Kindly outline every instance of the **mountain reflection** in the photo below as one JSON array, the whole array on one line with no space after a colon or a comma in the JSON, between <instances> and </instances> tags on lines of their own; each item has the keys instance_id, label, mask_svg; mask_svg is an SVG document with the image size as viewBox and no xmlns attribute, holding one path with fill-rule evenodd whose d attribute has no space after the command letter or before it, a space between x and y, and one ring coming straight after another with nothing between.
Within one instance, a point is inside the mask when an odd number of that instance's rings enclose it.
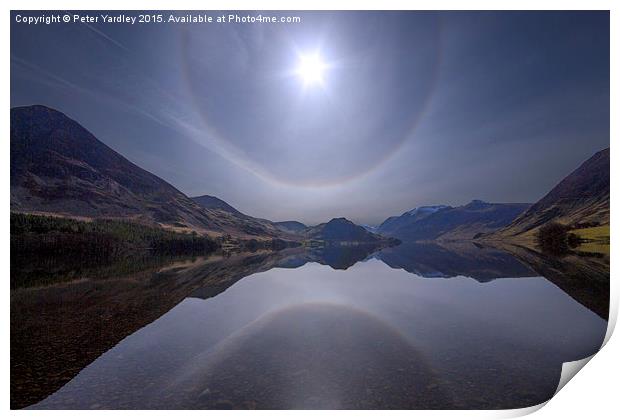
<instances>
[{"instance_id":1,"label":"mountain reflection","mask_svg":"<svg viewBox=\"0 0 620 420\"><path fill-rule=\"evenodd\" d=\"M26 407L42 400L62 387L86 367L122 340L166 314L188 297L210 299L222 294L245 277L278 268L291 273L312 262L338 270L350 270L356 263L377 259L394 269L402 269L422 278L468 277L483 282L504 278L544 277L593 312L606 320L609 300L609 271L604 262L585 256L573 255L557 260L518 248L501 250L470 243L437 244L404 243L396 247L383 249L370 245L344 247L294 248L273 252L218 254L201 257L152 259L125 257L121 263L106 262L98 267L95 262L73 261L29 261L11 265L11 408ZM231 341L223 364L212 367L208 376L192 374L181 381L192 390L210 388L209 381L217 381L223 394L236 385L227 381L227 363L247 370L263 368L265 381L283 389L288 388L286 361L293 346L314 346L331 344L343 350L339 354L345 360L352 347L379 342L392 343L395 352L391 357L378 352L363 356L360 363L376 374L395 360L407 361L417 354L379 324L345 308L310 305L288 310L283 316L265 318L241 339ZM419 408L441 407L447 398L429 376L420 377L414 381L431 381L422 385L403 379L400 385L435 390L432 397L419 393L393 403L373 388L356 388L362 380L347 373L332 369L343 364L333 357L333 347L317 348L316 366L297 373L302 383L314 383L319 366L334 377L324 387L335 386L351 391L337 400L323 388L316 388L316 392L271 404L262 404L258 389L262 383L250 383L243 392L245 400L224 399L210 394L186 403L176 401L169 406L218 408L221 404L249 408L267 406L330 407L366 407L415 406ZM302 318L316 320L307 327L319 334L314 341L290 342L276 353L283 364L277 369L267 355L277 340L299 326ZM279 336L273 336L274 343L260 343L258 331L276 325ZM346 324L329 329L329 319L339 319ZM404 362L405 369L423 369L419 363ZM242 358L248 347L256 350L250 358ZM338 337L339 332L348 331L349 341ZM377 375L372 383L381 384L383 379ZM383 285L374 282L378 295ZM291 369L300 361L291 359ZM268 398L279 398L277 391ZM350 401L363 401L357 406Z\"/></svg>"},{"instance_id":2,"label":"mountain reflection","mask_svg":"<svg viewBox=\"0 0 620 420\"><path fill-rule=\"evenodd\" d=\"M397 247L382 250L377 254L378 258L393 268L400 268L423 277L437 277L446 278L458 276L470 277L482 282L488 281L498 278L507 278L530 277L538 275L533 270L514 256L507 252L492 248L485 247L471 242L437 243L412 243L404 243Z\"/></svg>"}]
</instances>

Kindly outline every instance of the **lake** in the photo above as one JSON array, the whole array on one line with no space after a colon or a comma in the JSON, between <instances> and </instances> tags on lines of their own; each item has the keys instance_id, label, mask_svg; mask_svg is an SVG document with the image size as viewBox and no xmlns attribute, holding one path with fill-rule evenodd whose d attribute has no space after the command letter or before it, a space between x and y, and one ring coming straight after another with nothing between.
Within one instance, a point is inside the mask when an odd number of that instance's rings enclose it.
<instances>
[{"instance_id":1,"label":"lake","mask_svg":"<svg viewBox=\"0 0 620 420\"><path fill-rule=\"evenodd\" d=\"M556 392L563 362L585 358L599 350L606 332L609 300L609 264L603 255L586 254L551 257L520 247L491 248L471 243L437 244L404 243L396 247L379 249L370 245L237 253L132 263L130 257L117 266L108 262L99 269L81 262L51 261L11 264L11 408L62 409L488 409L528 407L547 400Z\"/></svg>"}]
</instances>

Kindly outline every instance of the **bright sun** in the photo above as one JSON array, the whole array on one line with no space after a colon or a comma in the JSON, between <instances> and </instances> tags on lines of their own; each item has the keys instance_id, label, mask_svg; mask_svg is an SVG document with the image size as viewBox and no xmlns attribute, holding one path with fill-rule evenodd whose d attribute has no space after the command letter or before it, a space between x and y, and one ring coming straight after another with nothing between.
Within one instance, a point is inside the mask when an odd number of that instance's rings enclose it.
<instances>
[{"instance_id":1,"label":"bright sun","mask_svg":"<svg viewBox=\"0 0 620 420\"><path fill-rule=\"evenodd\" d=\"M323 84L323 75L326 65L321 56L317 53L310 55L304 55L300 57L300 61L297 69L297 73L302 79L305 85L319 84Z\"/></svg>"}]
</instances>

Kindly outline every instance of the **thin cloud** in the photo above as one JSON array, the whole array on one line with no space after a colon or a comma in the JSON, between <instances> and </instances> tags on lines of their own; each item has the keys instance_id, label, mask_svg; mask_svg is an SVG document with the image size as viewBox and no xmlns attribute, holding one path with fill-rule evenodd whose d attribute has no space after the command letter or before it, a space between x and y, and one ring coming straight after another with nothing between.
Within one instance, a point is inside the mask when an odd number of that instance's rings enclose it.
<instances>
[{"instance_id":1,"label":"thin cloud","mask_svg":"<svg viewBox=\"0 0 620 420\"><path fill-rule=\"evenodd\" d=\"M119 48L125 51L126 52L131 52L129 49L119 42L109 36L103 32L97 29L91 25L87 23L82 22L83 25L90 30L95 33L102 37Z\"/></svg>"}]
</instances>

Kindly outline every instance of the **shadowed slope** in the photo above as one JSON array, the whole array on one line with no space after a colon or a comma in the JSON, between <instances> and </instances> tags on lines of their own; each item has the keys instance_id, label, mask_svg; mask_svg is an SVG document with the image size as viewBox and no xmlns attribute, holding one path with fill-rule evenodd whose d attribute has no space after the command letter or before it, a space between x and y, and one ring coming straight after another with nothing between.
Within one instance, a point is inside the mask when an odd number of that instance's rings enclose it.
<instances>
[{"instance_id":1,"label":"shadowed slope","mask_svg":"<svg viewBox=\"0 0 620 420\"><path fill-rule=\"evenodd\" d=\"M606 148L594 155L564 179L546 195L505 228L499 231L495 236L504 237L527 236L545 224L553 221L569 225L586 223L599 224L609 224L610 188L610 149Z\"/></svg>"},{"instance_id":2,"label":"shadowed slope","mask_svg":"<svg viewBox=\"0 0 620 420\"><path fill-rule=\"evenodd\" d=\"M471 240L481 233L490 232L507 225L526 209L530 204L514 203L489 203L478 200L473 200L469 204L457 207L437 206L415 209L396 218L388 218L378 229L378 233L398 238L404 241L437 240Z\"/></svg>"},{"instance_id":3,"label":"shadowed slope","mask_svg":"<svg viewBox=\"0 0 620 420\"><path fill-rule=\"evenodd\" d=\"M160 178L134 164L101 142L79 124L60 112L40 105L11 108L11 211L48 213L65 216L93 218L120 218L177 229L194 230L201 232L228 233L239 236L277 237L284 233L269 222L243 215L219 199L212 197L211 205L203 207ZM212 205L214 200L220 201L219 206Z\"/></svg>"}]
</instances>

